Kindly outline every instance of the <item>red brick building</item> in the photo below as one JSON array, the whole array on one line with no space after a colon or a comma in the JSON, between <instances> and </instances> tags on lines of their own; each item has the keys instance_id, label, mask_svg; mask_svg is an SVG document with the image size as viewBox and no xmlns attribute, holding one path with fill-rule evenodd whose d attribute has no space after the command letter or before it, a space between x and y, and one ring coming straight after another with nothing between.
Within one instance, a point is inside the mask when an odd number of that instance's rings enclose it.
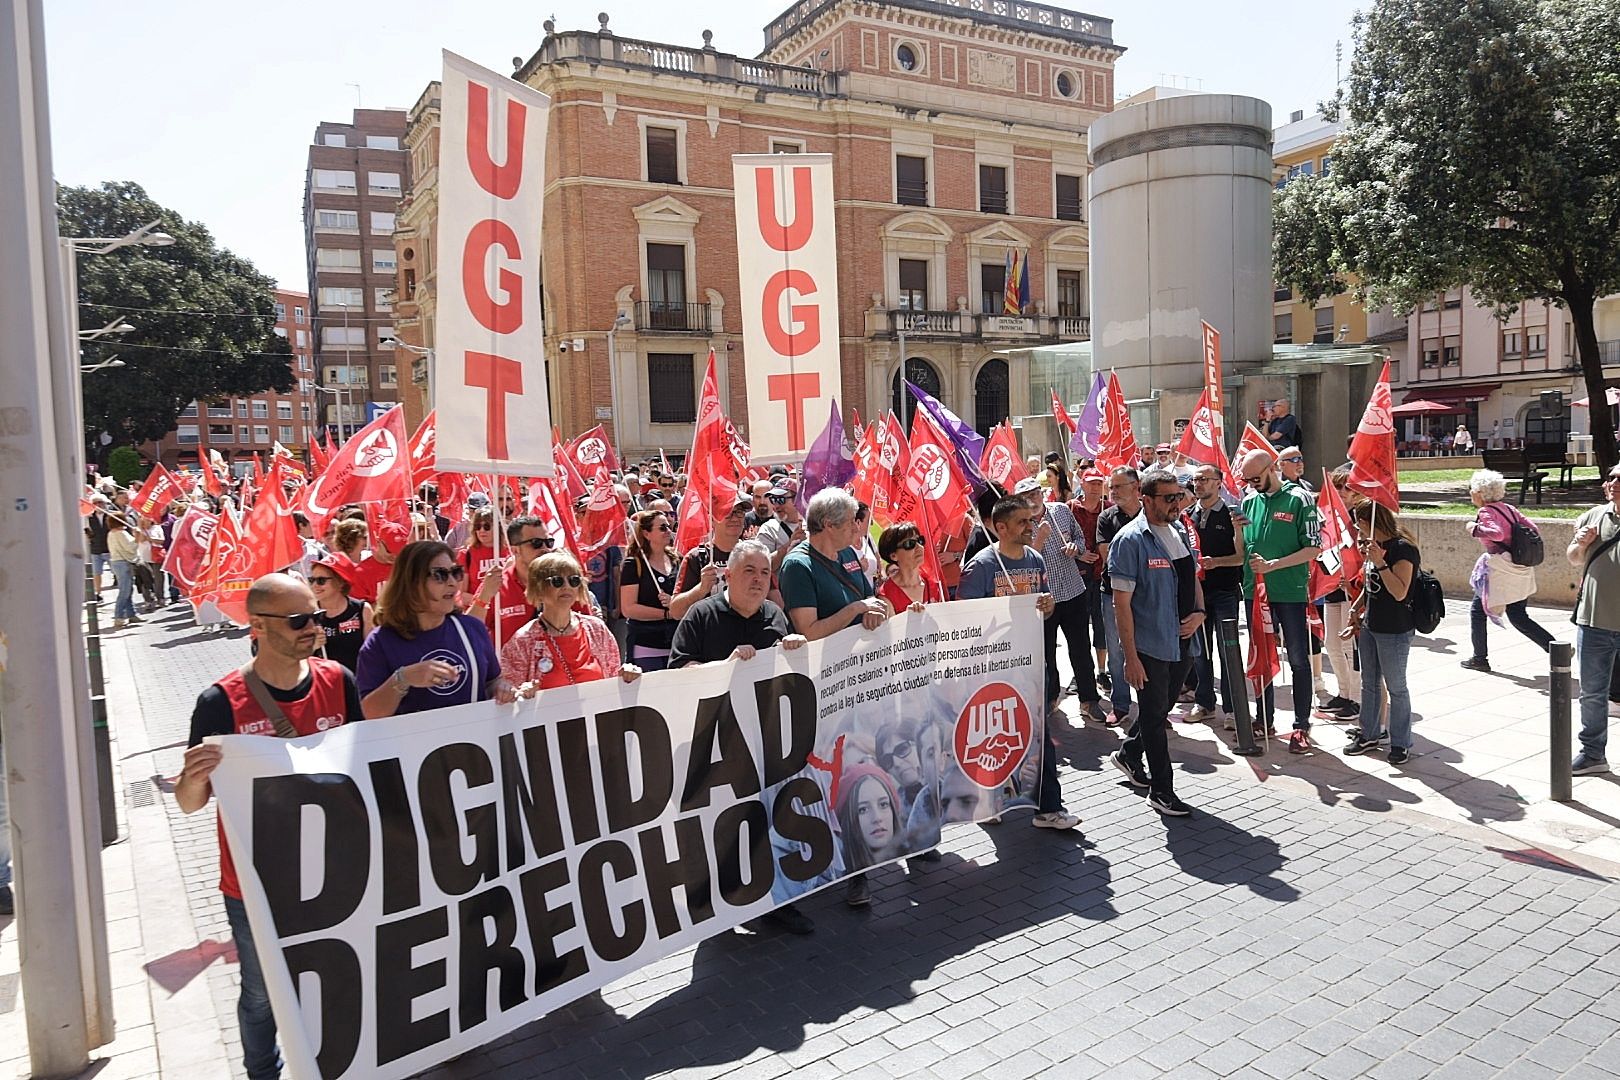
<instances>
[{"instance_id":1,"label":"red brick building","mask_svg":"<svg viewBox=\"0 0 1620 1080\"><path fill-rule=\"evenodd\" d=\"M688 446L706 352L715 348L729 413L747 431L731 162L737 153L830 153L834 160L844 407L871 417L895 403L904 334L907 375L981 429L1012 415L1047 410L1021 366L996 350L1089 337L1088 236L1085 215L1088 125L1113 102L1113 65L1120 53L1107 20L1041 4L922 0L804 0L770 23L759 59L718 52L706 30L700 47L618 37L603 15L594 31L558 31L548 19L545 39L515 76L550 96L542 294L553 417L565 433L605 422L630 455ZM1003 275L1009 249L1029 260L1030 302L1019 317L1002 316ZM426 243L413 244L415 295L431 295L435 266ZM414 129L407 142L436 153L431 131ZM422 128L437 125L436 110L416 110ZM422 344L432 346L430 320L418 319Z\"/></svg>"},{"instance_id":2,"label":"red brick building","mask_svg":"<svg viewBox=\"0 0 1620 1080\"><path fill-rule=\"evenodd\" d=\"M251 457L256 451L264 461L278 441L304 461L310 432L314 425L312 381L314 372L313 316L306 293L277 289L275 293L275 334L287 340L293 354L291 364L296 383L292 392L284 395L269 391L260 394L205 403L193 402L182 412L176 430L149 448L149 455L171 470L184 465L194 465L214 449L239 472L251 468Z\"/></svg>"}]
</instances>

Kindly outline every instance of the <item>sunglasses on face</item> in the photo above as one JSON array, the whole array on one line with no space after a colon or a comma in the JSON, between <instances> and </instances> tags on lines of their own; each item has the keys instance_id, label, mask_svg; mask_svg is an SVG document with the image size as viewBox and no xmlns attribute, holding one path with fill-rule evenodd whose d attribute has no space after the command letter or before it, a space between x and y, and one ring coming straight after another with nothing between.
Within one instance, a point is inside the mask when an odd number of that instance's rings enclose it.
<instances>
[{"instance_id":1,"label":"sunglasses on face","mask_svg":"<svg viewBox=\"0 0 1620 1080\"><path fill-rule=\"evenodd\" d=\"M560 589L565 585L576 589L581 586L583 580L580 575L551 575L544 578L545 582L555 589Z\"/></svg>"},{"instance_id":2,"label":"sunglasses on face","mask_svg":"<svg viewBox=\"0 0 1620 1080\"><path fill-rule=\"evenodd\" d=\"M1243 483L1250 486L1257 486L1264 481L1265 474L1263 473L1257 476L1246 476L1242 477Z\"/></svg>"},{"instance_id":3,"label":"sunglasses on face","mask_svg":"<svg viewBox=\"0 0 1620 1080\"><path fill-rule=\"evenodd\" d=\"M924 547L926 541L920 537L911 537L896 543L896 550L913 550Z\"/></svg>"},{"instance_id":4,"label":"sunglasses on face","mask_svg":"<svg viewBox=\"0 0 1620 1080\"><path fill-rule=\"evenodd\" d=\"M459 565L447 568L443 567L429 567L428 572L429 577L438 584L442 584L452 581L461 581L465 576L465 569Z\"/></svg>"},{"instance_id":5,"label":"sunglasses on face","mask_svg":"<svg viewBox=\"0 0 1620 1080\"><path fill-rule=\"evenodd\" d=\"M336 579L330 576L313 576L308 579L308 583L312 586L323 586L333 584Z\"/></svg>"},{"instance_id":6,"label":"sunglasses on face","mask_svg":"<svg viewBox=\"0 0 1620 1080\"><path fill-rule=\"evenodd\" d=\"M789 496L776 496L767 496L769 502L774 505L780 505L785 504L788 500Z\"/></svg>"},{"instance_id":7,"label":"sunglasses on face","mask_svg":"<svg viewBox=\"0 0 1620 1080\"><path fill-rule=\"evenodd\" d=\"M648 528L649 533L663 532L666 533L672 531L668 523L660 522Z\"/></svg>"},{"instance_id":8,"label":"sunglasses on face","mask_svg":"<svg viewBox=\"0 0 1620 1080\"><path fill-rule=\"evenodd\" d=\"M491 531L493 527L491 524L480 524L475 526L476 531Z\"/></svg>"},{"instance_id":9,"label":"sunglasses on face","mask_svg":"<svg viewBox=\"0 0 1620 1080\"><path fill-rule=\"evenodd\" d=\"M910 755L914 747L914 743L909 740L902 740L891 747L885 757L891 762L897 759Z\"/></svg>"},{"instance_id":10,"label":"sunglasses on face","mask_svg":"<svg viewBox=\"0 0 1620 1080\"><path fill-rule=\"evenodd\" d=\"M261 617L285 620L289 628L294 631L303 631L316 617L316 612L303 612L287 615L264 613L258 613Z\"/></svg>"},{"instance_id":11,"label":"sunglasses on face","mask_svg":"<svg viewBox=\"0 0 1620 1080\"><path fill-rule=\"evenodd\" d=\"M518 541L515 546L522 547L528 547L535 551L552 550L555 541L551 538L546 538L534 538Z\"/></svg>"},{"instance_id":12,"label":"sunglasses on face","mask_svg":"<svg viewBox=\"0 0 1620 1080\"><path fill-rule=\"evenodd\" d=\"M1279 463L1303 464L1303 457L1284 457L1279 459Z\"/></svg>"},{"instance_id":13,"label":"sunglasses on face","mask_svg":"<svg viewBox=\"0 0 1620 1080\"><path fill-rule=\"evenodd\" d=\"M1158 494L1146 496L1149 498L1158 499L1173 504L1181 501L1187 497L1184 493L1174 492L1172 493Z\"/></svg>"}]
</instances>

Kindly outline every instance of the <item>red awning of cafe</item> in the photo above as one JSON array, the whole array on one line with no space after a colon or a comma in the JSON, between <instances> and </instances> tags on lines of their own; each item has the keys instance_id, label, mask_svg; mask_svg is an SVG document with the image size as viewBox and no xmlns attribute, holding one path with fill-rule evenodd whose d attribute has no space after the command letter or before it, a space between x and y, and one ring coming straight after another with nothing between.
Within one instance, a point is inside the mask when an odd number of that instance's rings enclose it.
<instances>
[{"instance_id":1,"label":"red awning of cafe","mask_svg":"<svg viewBox=\"0 0 1620 1080\"><path fill-rule=\"evenodd\" d=\"M1459 407L1485 400L1501 386L1500 382L1490 383L1453 384L1425 381L1408 386L1402 403L1421 400Z\"/></svg>"}]
</instances>

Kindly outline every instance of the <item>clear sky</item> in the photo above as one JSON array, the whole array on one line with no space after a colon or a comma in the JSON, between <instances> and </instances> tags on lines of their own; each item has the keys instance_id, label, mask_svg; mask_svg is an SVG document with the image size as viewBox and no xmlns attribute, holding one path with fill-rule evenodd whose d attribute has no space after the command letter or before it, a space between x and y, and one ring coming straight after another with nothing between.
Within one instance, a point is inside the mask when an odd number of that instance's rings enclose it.
<instances>
[{"instance_id":1,"label":"clear sky","mask_svg":"<svg viewBox=\"0 0 1620 1080\"><path fill-rule=\"evenodd\" d=\"M697 47L706 27L720 50L754 56L763 45L763 25L789 5L738 0L600 0L595 4L550 5L508 0L293 0L252 6L215 0L48 0L47 53L55 170L59 181L78 186L123 179L139 182L160 202L209 227L219 241L292 289L306 289L301 216L305 154L318 121L346 121L357 101L368 107L409 107L440 70L439 49L449 48L504 74L513 56L532 56L543 35L542 20L560 9L559 29L595 29L595 10L607 10L614 33ZM1161 83L1256 96L1270 102L1279 123L1294 109L1310 110L1334 89L1334 42L1342 40L1348 69L1351 15L1370 0L1316 0L1308 4L1261 3L1256 0L1114 0L1110 3L1064 5L1114 19L1114 40L1128 50L1117 66L1116 90L1124 95Z\"/></svg>"}]
</instances>

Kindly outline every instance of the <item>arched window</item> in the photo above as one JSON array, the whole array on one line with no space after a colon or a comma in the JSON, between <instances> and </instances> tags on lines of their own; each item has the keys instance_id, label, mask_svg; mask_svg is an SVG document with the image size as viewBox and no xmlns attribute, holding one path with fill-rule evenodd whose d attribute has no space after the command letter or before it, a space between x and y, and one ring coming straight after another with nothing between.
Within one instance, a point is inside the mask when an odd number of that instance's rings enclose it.
<instances>
[{"instance_id":1,"label":"arched window","mask_svg":"<svg viewBox=\"0 0 1620 1080\"><path fill-rule=\"evenodd\" d=\"M905 379L935 398L942 400L940 375L930 362L919 357L909 357L904 362ZM909 429L909 419L915 404L915 398L903 389L901 375L898 370L892 380L891 393L891 406L896 417Z\"/></svg>"},{"instance_id":2,"label":"arched window","mask_svg":"<svg viewBox=\"0 0 1620 1080\"><path fill-rule=\"evenodd\" d=\"M1010 409L1009 374L1007 362L995 357L984 363L976 376L974 389L975 429L987 438L992 429L1008 417Z\"/></svg>"}]
</instances>

